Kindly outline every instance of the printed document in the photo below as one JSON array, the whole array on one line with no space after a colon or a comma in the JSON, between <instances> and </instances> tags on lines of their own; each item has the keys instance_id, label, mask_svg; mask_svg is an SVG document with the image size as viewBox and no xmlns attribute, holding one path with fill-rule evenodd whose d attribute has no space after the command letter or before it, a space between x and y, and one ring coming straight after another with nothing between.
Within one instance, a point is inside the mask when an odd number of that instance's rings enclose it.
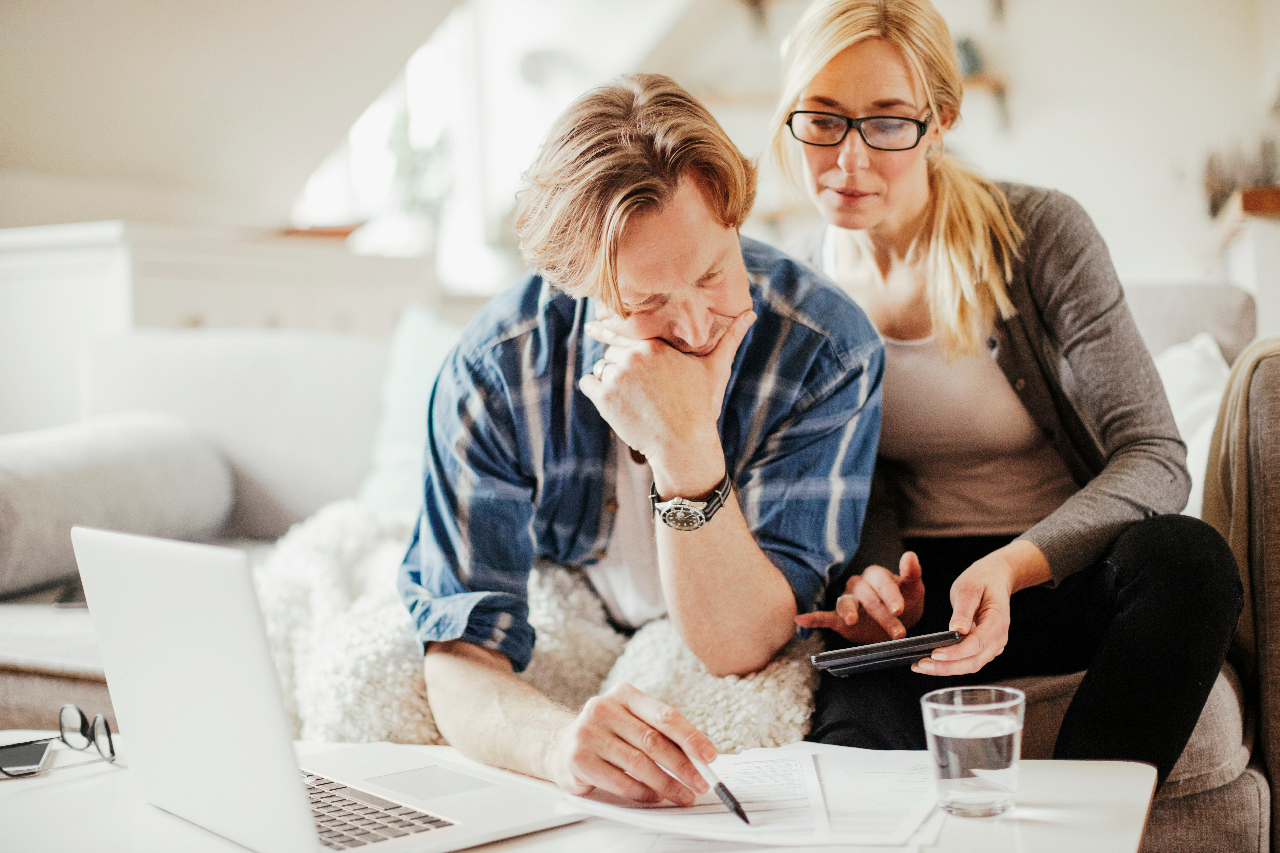
<instances>
[{"instance_id":1,"label":"printed document","mask_svg":"<svg viewBox=\"0 0 1280 853\"><path fill-rule=\"evenodd\" d=\"M700 796L693 807L683 808L668 803L655 806L637 804L599 792L584 798L569 798L569 806L577 810L649 830L615 849L620 853L732 853L745 844L777 849L802 846L855 845L867 853L874 847L890 847L903 852L905 845L928 844L935 839L940 822L926 820L934 810L935 788L926 752L888 752L804 743L777 749L753 749L738 755L721 755L712 766L728 789L734 793L751 819L751 827L744 824L711 793ZM692 842L696 840L730 842L725 845Z\"/></svg>"}]
</instances>

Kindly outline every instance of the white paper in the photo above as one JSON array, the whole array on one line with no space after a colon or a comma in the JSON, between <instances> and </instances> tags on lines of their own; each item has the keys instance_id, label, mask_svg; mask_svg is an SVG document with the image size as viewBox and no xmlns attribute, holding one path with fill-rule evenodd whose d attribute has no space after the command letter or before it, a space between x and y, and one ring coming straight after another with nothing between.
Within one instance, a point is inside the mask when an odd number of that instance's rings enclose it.
<instances>
[{"instance_id":1,"label":"white paper","mask_svg":"<svg viewBox=\"0 0 1280 853\"><path fill-rule=\"evenodd\" d=\"M699 796L693 807L678 807L668 803L650 806L634 803L600 792L584 797L570 798L569 803L575 810L629 824L658 834L789 847L837 843L830 835L826 809L812 756L802 752L785 752L778 750L753 750L743 754L720 756L713 765L717 775L738 800L752 823L747 826L711 792Z\"/></svg>"},{"instance_id":2,"label":"white paper","mask_svg":"<svg viewBox=\"0 0 1280 853\"><path fill-rule=\"evenodd\" d=\"M819 744L802 743L789 746L783 750L804 752L814 756L828 812L832 834L851 841L857 839L864 843L905 844L935 809L936 801L936 785L928 751L879 751Z\"/></svg>"},{"instance_id":3,"label":"white paper","mask_svg":"<svg viewBox=\"0 0 1280 853\"><path fill-rule=\"evenodd\" d=\"M737 842L691 838L638 831L636 835L606 849L603 853L771 853L792 853L795 848ZM815 853L894 853L919 853L919 847L914 845L904 846L853 846L843 844L835 846L812 846L804 848Z\"/></svg>"},{"instance_id":4,"label":"white paper","mask_svg":"<svg viewBox=\"0 0 1280 853\"><path fill-rule=\"evenodd\" d=\"M936 810L936 787L927 751L878 751L799 742L779 749L754 749L735 756L721 756L714 766L721 779L740 801L754 824L747 828L710 793L701 796L693 808L681 808L669 804L645 807L605 795L572 801L584 811L646 829L645 833L615 848L616 853L733 853L746 844L757 845L753 850L831 846L857 847L858 853L872 853L881 849L901 851L937 842L944 816ZM709 844L709 840L731 843L724 845Z\"/></svg>"}]
</instances>

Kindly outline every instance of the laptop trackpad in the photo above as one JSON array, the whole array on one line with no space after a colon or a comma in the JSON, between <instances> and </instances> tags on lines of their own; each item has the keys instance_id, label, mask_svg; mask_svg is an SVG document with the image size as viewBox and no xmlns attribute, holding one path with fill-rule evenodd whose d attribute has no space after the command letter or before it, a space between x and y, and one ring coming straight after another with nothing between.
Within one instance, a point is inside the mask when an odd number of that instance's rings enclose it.
<instances>
[{"instance_id":1,"label":"laptop trackpad","mask_svg":"<svg viewBox=\"0 0 1280 853\"><path fill-rule=\"evenodd\" d=\"M431 766L422 768L370 778L366 780L402 794L422 800L429 800L437 797L454 795L493 785L490 781L458 772L438 766Z\"/></svg>"}]
</instances>

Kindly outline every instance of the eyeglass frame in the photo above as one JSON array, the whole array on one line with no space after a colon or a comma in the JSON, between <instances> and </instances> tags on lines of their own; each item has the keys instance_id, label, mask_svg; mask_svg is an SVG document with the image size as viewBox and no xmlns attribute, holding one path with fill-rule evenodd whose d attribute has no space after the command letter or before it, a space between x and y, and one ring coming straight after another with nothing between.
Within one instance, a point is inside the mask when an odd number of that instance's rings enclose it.
<instances>
[{"instance_id":1,"label":"eyeglass frame","mask_svg":"<svg viewBox=\"0 0 1280 853\"><path fill-rule=\"evenodd\" d=\"M0 766L0 775L9 778L28 778L56 770L103 762L114 763L117 758L110 724L102 713L96 714L91 721L77 705L69 703L61 707L59 713L59 734L55 737L38 739L17 744L6 744L7 747L19 746L60 741L72 750L85 751L92 746L97 748L100 758L54 767L43 768L19 773L12 773ZM65 722L63 718L69 708L79 717L79 735L87 740L83 746L76 746L68 740ZM105 752L98 735L100 723L105 734L106 746Z\"/></svg>"},{"instance_id":2,"label":"eyeglass frame","mask_svg":"<svg viewBox=\"0 0 1280 853\"><path fill-rule=\"evenodd\" d=\"M918 146L926 133L932 120L932 113L928 113L923 120L902 116L878 115L855 119L839 114L822 111L800 110L789 113L785 123L794 139L803 144L818 147L833 147L843 144L851 129L856 128L864 144L873 150L884 151L901 151L912 150ZM909 122L917 126L917 138L913 144L904 148L882 148L873 144L867 139L862 127L864 123L879 119L889 119ZM845 121L845 130L837 141L829 143L810 142L797 136L792 121L796 115L821 115Z\"/></svg>"}]
</instances>

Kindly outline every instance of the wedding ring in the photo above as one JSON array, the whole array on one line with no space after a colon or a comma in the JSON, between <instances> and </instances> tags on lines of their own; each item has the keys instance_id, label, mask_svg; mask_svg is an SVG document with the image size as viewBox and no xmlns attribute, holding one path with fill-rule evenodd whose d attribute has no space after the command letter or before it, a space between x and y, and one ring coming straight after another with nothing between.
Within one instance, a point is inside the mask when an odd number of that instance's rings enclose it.
<instances>
[{"instance_id":1,"label":"wedding ring","mask_svg":"<svg viewBox=\"0 0 1280 853\"><path fill-rule=\"evenodd\" d=\"M599 359L595 363L592 369L592 373L598 380L602 380L603 372L606 363L603 359Z\"/></svg>"}]
</instances>

